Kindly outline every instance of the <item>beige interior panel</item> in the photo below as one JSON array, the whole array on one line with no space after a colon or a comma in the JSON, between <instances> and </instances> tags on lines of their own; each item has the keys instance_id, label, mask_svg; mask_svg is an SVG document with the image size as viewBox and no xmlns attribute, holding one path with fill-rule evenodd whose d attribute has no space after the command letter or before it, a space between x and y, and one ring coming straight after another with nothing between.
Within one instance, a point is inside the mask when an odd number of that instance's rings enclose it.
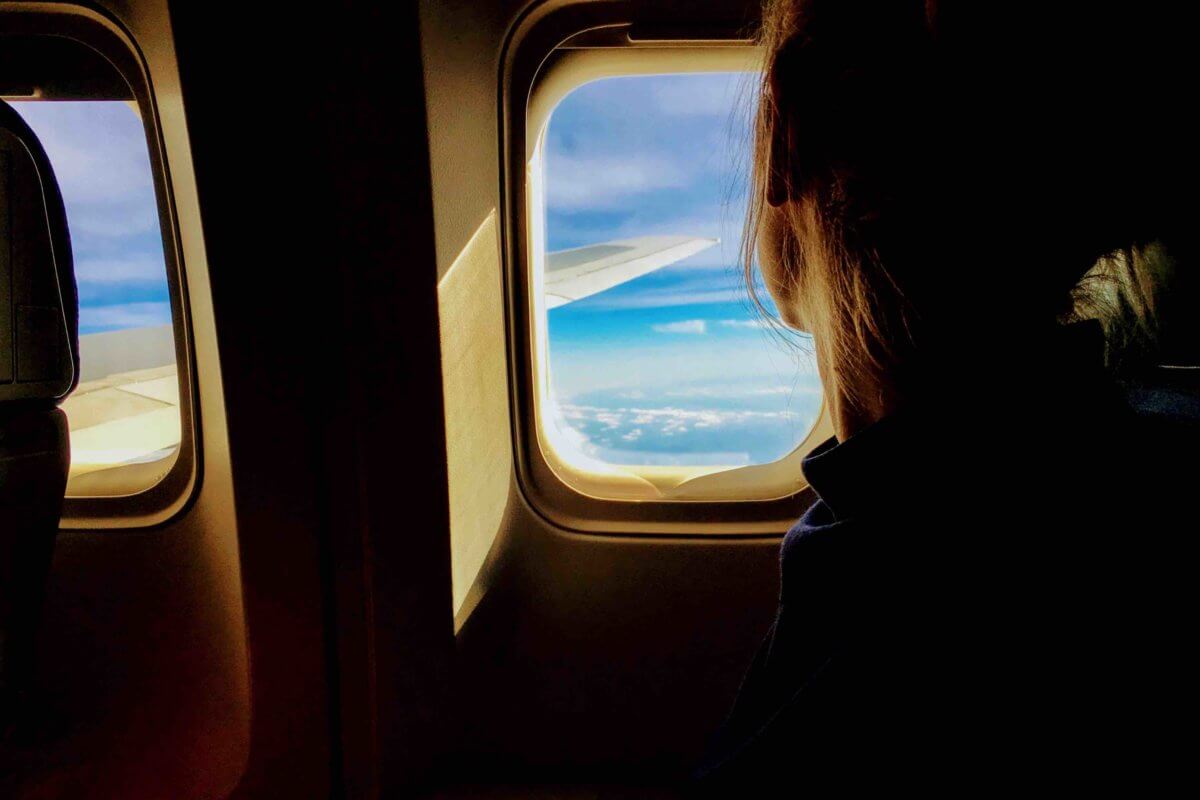
<instances>
[{"instance_id":1,"label":"beige interior panel","mask_svg":"<svg viewBox=\"0 0 1200 800\"><path fill-rule=\"evenodd\" d=\"M477 580L486 580L480 573L501 525L507 501L512 458L498 223L495 211L489 213L440 281L438 289L447 439L446 461L449 481L454 612L458 616L469 614L483 587L471 591Z\"/></svg>"}]
</instances>

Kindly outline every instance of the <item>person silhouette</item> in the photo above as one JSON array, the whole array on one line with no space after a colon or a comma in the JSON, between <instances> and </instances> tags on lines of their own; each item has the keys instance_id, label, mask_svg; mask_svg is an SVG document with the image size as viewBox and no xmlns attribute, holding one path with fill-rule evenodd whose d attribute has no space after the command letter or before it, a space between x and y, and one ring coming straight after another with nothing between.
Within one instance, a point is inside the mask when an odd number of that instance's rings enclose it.
<instances>
[{"instance_id":1,"label":"person silhouette","mask_svg":"<svg viewBox=\"0 0 1200 800\"><path fill-rule=\"evenodd\" d=\"M1178 778L1186 762L1170 722L1193 704L1187 673L1195 664L1183 642L1190 607L1180 502L1178 437L1151 434L1115 374L1117 318L1104 298L1129 296L1141 268L1163 254L1161 237L1187 215L1177 198L1191 189L1177 27L1152 4L1111 10L903 0L769 0L760 37L765 59L755 118L754 162L744 261L751 289L758 269L783 323L810 333L836 435L807 456L802 467L816 501L782 541L779 608L727 718L692 777L697 796L767 797L834 789L916 787L940 792L1030 788L1147 790Z\"/></svg>"}]
</instances>

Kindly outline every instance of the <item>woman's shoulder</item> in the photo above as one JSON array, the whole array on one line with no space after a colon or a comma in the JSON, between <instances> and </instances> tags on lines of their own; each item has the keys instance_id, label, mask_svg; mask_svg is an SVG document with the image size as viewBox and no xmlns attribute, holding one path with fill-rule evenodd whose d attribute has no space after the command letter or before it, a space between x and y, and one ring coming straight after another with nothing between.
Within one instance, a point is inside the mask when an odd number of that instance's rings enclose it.
<instances>
[{"instance_id":1,"label":"woman's shoulder","mask_svg":"<svg viewBox=\"0 0 1200 800\"><path fill-rule=\"evenodd\" d=\"M801 547L819 547L837 533L838 521L826 503L818 497L783 537L783 551Z\"/></svg>"},{"instance_id":2,"label":"woman's shoulder","mask_svg":"<svg viewBox=\"0 0 1200 800\"><path fill-rule=\"evenodd\" d=\"M864 575L867 564L874 560L872 553L873 543L879 540L872 521L859 519L839 519L824 501L817 499L783 538L780 550L781 603L794 602L803 598L810 604L818 597L834 602Z\"/></svg>"}]
</instances>

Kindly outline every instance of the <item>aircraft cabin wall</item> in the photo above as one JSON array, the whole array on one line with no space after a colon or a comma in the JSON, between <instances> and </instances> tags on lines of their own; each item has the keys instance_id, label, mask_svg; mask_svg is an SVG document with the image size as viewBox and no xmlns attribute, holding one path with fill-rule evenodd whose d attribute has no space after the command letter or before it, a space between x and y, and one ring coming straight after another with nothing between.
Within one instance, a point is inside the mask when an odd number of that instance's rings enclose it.
<instances>
[{"instance_id":1,"label":"aircraft cabin wall","mask_svg":"<svg viewBox=\"0 0 1200 800\"><path fill-rule=\"evenodd\" d=\"M161 519L124 519L118 512L141 503L110 498L108 518L66 517L52 577L43 644L42 695L59 708L62 723L47 746L19 751L21 791L63 796L126 797L306 796L392 794L420 779L447 726L443 678L453 645L442 395L425 117L416 7L333 3L318 14L254 6L226 15L201 4L136 1L85 8L67 4L0 3L6 25L26 10L53 25L86 17L130 39L129 56L146 79L141 105L156 112L168 219L177 227L183 280L172 302L188 315L175 332L195 381L180 387L198 433L191 487Z\"/></svg>"},{"instance_id":2,"label":"aircraft cabin wall","mask_svg":"<svg viewBox=\"0 0 1200 800\"><path fill-rule=\"evenodd\" d=\"M0 3L6 32L36 16L44 25L102 31L118 42L127 34L140 53L147 82L153 87L156 117L174 200L191 323L188 345L194 359L193 404L203 420L194 495L168 522L123 530L122 520L73 518L69 508L57 543L45 612L39 670L52 744L41 750L28 775L42 796L147 797L226 796L237 783L248 755L250 731L249 662L243 613L243 592L221 370L205 244L198 218L198 200L167 5L160 0L148 0L99 10L57 3Z\"/></svg>"},{"instance_id":3,"label":"aircraft cabin wall","mask_svg":"<svg viewBox=\"0 0 1200 800\"><path fill-rule=\"evenodd\" d=\"M509 387L494 370L515 321L497 282L504 274L504 199L499 151L503 104L500 91L515 35L570 4L430 2L420 4L442 319L457 644L454 693L462 726L463 758L451 760L446 771L464 781L508 780L519 786L554 780L595 782L660 780L684 768L727 709L748 658L770 620L776 598L778 535L744 538L626 535L621 527L584 533L555 526L529 504L515 471ZM649 12L699 28L746 14L747 4L707 4L702 10L670 4L590 3L591 24L629 22ZM486 380L471 383L481 361L487 364ZM509 362L508 381L523 380Z\"/></svg>"},{"instance_id":4,"label":"aircraft cabin wall","mask_svg":"<svg viewBox=\"0 0 1200 800\"><path fill-rule=\"evenodd\" d=\"M753 519L747 535L688 532L686 517L670 535L599 522L583 532L555 522L531 501L518 466L525 450L513 417L529 410L513 389L526 377L514 356L513 243L505 85L514 65L553 40L558 17L613 24L643 19L676 36L747 18L748 2L683 3L424 0L415 6L332 2L313 9L221 8L166 0L105 0L94 5L0 2L5 26L20 13L84 17L129 39L150 93L181 268L182 332L197 436L192 487L166 520L135 529L114 520L66 519L56 553L42 645L42 682L65 731L45 753L40 789L55 797L393 796L419 785L653 783L679 773L723 714L776 601L778 532Z\"/></svg>"}]
</instances>

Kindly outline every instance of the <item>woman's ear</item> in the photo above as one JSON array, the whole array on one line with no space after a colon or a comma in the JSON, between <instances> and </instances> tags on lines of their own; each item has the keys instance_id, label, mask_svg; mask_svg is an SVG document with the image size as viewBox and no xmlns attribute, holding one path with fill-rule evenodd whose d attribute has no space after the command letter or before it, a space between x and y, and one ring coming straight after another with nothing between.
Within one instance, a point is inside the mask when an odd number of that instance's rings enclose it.
<instances>
[{"instance_id":1,"label":"woman's ear","mask_svg":"<svg viewBox=\"0 0 1200 800\"><path fill-rule=\"evenodd\" d=\"M802 332L810 332L802 312L798 294L798 276L795 272L801 265L787 259L785 242L791 234L786 211L779 206L768 205L762 209L755 242L760 274L782 321L789 327Z\"/></svg>"}]
</instances>

